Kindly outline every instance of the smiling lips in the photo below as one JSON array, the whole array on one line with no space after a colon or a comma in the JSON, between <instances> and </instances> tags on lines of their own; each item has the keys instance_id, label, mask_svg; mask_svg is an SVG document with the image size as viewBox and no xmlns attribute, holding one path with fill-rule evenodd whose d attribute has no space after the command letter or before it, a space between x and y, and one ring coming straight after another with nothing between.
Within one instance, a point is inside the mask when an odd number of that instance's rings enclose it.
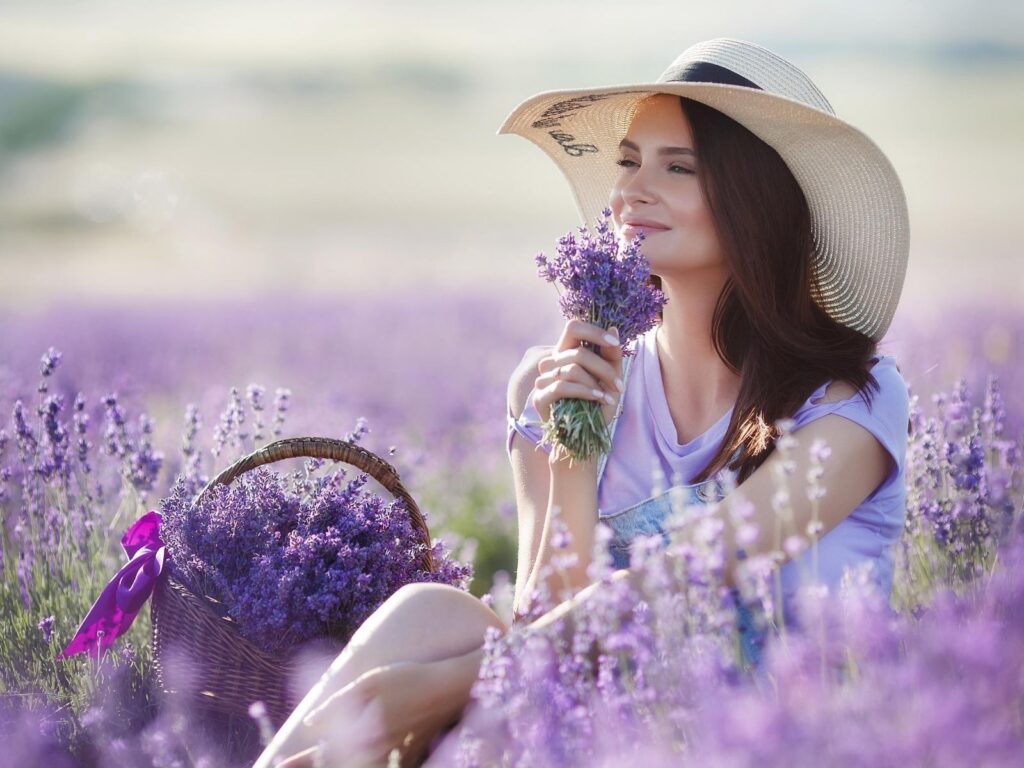
<instances>
[{"instance_id":1,"label":"smiling lips","mask_svg":"<svg viewBox=\"0 0 1024 768\"><path fill-rule=\"evenodd\" d=\"M634 231L641 230L656 232L668 230L669 228L655 221L639 218L628 218L624 220L624 229L628 228Z\"/></svg>"}]
</instances>

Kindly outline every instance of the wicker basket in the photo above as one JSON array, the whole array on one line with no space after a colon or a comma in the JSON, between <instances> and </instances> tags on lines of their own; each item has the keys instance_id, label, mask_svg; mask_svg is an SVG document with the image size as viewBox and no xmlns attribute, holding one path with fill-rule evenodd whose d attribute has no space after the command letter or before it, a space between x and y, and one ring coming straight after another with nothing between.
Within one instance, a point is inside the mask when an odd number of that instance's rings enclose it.
<instances>
[{"instance_id":1,"label":"wicker basket","mask_svg":"<svg viewBox=\"0 0 1024 768\"><path fill-rule=\"evenodd\" d=\"M296 668L296 660L267 654L241 635L236 621L228 616L222 603L208 596L193 592L171 567L159 581L151 603L153 653L157 684L165 694L180 695L175 688L183 677L188 679L187 705L190 711L199 711L208 722L218 722L222 738L224 726L234 732L233 752L251 752L256 731L247 711L253 702L262 700L275 727L281 726L297 703L288 692L288 680ZM298 457L322 458L351 464L368 474L407 506L413 527L425 545L419 565L423 570L435 571L428 528L419 508L401 483L397 471L379 456L353 443L330 438L304 437L279 440L243 457L212 479L195 498L193 508L218 483L228 484L245 472L265 464ZM173 654L176 675L168 675L167 664ZM339 653L344 645L338 641L333 645Z\"/></svg>"}]
</instances>

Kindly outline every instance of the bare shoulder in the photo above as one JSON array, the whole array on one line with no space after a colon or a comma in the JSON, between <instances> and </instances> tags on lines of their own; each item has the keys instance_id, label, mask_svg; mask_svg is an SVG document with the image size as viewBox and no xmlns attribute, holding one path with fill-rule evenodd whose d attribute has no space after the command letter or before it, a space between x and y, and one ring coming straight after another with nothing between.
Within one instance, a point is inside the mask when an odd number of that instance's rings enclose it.
<instances>
[{"instance_id":1,"label":"bare shoulder","mask_svg":"<svg viewBox=\"0 0 1024 768\"><path fill-rule=\"evenodd\" d=\"M517 415L522 413L539 372L538 365L541 359L549 354L554 349L553 345L530 346L526 351L510 377L507 395L508 404L513 414Z\"/></svg>"}]
</instances>

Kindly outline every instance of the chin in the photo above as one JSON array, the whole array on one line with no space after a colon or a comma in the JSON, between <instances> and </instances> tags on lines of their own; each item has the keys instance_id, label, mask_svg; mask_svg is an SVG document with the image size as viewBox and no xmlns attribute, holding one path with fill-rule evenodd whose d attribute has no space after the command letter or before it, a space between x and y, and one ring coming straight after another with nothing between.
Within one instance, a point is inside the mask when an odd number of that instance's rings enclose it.
<instances>
[{"instance_id":1,"label":"chin","mask_svg":"<svg viewBox=\"0 0 1024 768\"><path fill-rule=\"evenodd\" d=\"M641 245L640 252L647 260L651 268L652 274L657 273L661 267L665 266L666 262L657 251L648 251L644 249L642 243Z\"/></svg>"}]
</instances>

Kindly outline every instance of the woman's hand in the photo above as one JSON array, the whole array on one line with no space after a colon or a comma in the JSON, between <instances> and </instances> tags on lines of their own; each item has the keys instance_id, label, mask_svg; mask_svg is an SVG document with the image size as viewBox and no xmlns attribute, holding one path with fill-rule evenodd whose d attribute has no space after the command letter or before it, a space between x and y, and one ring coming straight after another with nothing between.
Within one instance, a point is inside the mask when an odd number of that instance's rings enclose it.
<instances>
[{"instance_id":1,"label":"woman's hand","mask_svg":"<svg viewBox=\"0 0 1024 768\"><path fill-rule=\"evenodd\" d=\"M305 743L318 739L321 745L290 756L277 768L312 768L316 763L329 768L349 768L353 766L385 765L392 750L399 747L403 765L416 765L421 761L433 738L458 715L459 709L454 710L438 699L438 692L443 691L444 681L436 679L443 671L443 662L399 662L370 670L331 695L305 718L303 725L312 735Z\"/></svg>"},{"instance_id":2,"label":"woman's hand","mask_svg":"<svg viewBox=\"0 0 1024 768\"><path fill-rule=\"evenodd\" d=\"M613 420L618 401L624 390L622 379L622 351L615 328L608 332L593 324L574 319L567 322L556 347L538 362L539 375L535 381L534 405L542 419L549 420L554 402L567 398L591 400L600 403L606 426ZM600 348L600 354L582 345L584 341L592 343Z\"/></svg>"}]
</instances>

